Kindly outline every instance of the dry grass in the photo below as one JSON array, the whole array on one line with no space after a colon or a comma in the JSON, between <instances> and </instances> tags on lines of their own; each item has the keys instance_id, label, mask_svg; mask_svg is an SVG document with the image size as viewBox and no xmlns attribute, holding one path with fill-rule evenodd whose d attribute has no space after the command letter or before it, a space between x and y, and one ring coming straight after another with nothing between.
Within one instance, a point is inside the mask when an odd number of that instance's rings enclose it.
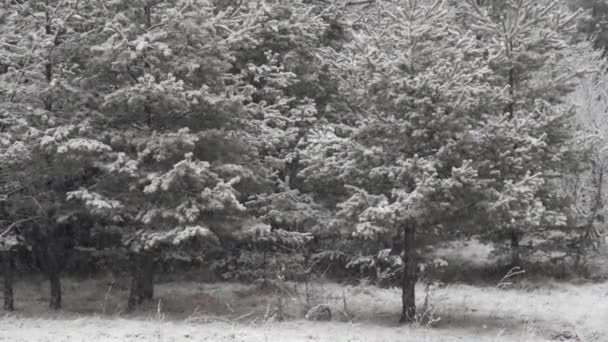
<instances>
[{"instance_id":1,"label":"dry grass","mask_svg":"<svg viewBox=\"0 0 608 342\"><path fill-rule=\"evenodd\" d=\"M261 290L258 286L228 283L207 284L189 283L162 284L156 287L156 301L147 304L136 314L124 316L122 309L126 300L127 290L123 282L104 280L64 281L64 310L59 314L46 310L48 295L45 283L19 282L16 288L17 312L0 320L0 341L257 341L506 341L608 341L608 284L587 284L583 285L561 284L541 285L521 283L514 288L505 290L489 287L476 287L464 285L451 285L437 290L431 299L440 320L432 327L411 328L398 326L395 321L399 318L400 298L398 289L380 289L369 286L344 286L328 283L311 283L307 294L303 284L287 284L281 289ZM327 303L332 309L333 322L310 322L303 320L308 306ZM277 322L278 317L284 317L287 322ZM420 286L419 293L422 298L424 289Z\"/></svg>"}]
</instances>

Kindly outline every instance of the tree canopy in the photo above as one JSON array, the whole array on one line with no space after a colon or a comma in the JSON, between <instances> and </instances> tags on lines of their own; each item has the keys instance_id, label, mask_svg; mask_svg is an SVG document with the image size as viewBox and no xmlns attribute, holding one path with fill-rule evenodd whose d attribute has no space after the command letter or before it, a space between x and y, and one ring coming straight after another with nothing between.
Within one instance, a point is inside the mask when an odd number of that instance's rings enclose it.
<instances>
[{"instance_id":1,"label":"tree canopy","mask_svg":"<svg viewBox=\"0 0 608 342\"><path fill-rule=\"evenodd\" d=\"M0 22L0 167L5 234L24 240L43 260L52 285L52 308L61 307L60 273L66 253L79 244L75 231L98 226L119 228L134 267L129 308L154 295L149 287L156 256L179 251L195 257L210 249L239 250L255 246L308 246L314 239L346 238L361 258L373 255L392 256L392 266L401 271L403 294L403 322L416 320L415 286L430 248L443 241L476 235L500 245L507 240L513 266L521 263L521 241L568 230L577 218L576 197L564 190L564 180L589 168L590 147L569 100L585 71L562 61L583 48L576 31L581 16L558 1L511 0L505 1L450 1L302 2L199 0L141 1L27 0L3 2ZM339 248L319 244L322 253Z\"/></svg>"}]
</instances>

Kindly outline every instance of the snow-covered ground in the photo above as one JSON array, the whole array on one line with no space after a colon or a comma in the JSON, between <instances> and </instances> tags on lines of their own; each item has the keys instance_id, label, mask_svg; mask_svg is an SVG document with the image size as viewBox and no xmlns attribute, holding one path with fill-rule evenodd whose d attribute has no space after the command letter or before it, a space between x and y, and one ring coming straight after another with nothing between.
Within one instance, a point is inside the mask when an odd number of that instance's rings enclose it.
<instances>
[{"instance_id":1,"label":"snow-covered ground","mask_svg":"<svg viewBox=\"0 0 608 342\"><path fill-rule=\"evenodd\" d=\"M503 334L494 332L486 334L480 334L468 329L413 329L402 327L379 326L367 323L357 324L338 322L325 323L321 322L297 321L256 325L222 323L220 322L201 324L182 322L160 322L154 321L100 318L50 319L25 319L10 318L0 321L0 341L23 342L43 341L48 342L89 342L93 341L122 342L140 341L153 342L197 342L207 341L220 342L224 341L261 342L323 341L332 342L402 342L406 341L419 342L453 342L457 341L486 342L514 342L551 341L550 338L536 335L532 330L522 330L516 333Z\"/></svg>"},{"instance_id":2,"label":"snow-covered ground","mask_svg":"<svg viewBox=\"0 0 608 342\"><path fill-rule=\"evenodd\" d=\"M431 327L410 328L397 325L400 302L398 289L380 289L369 286L345 286L317 283L309 287L308 294L311 301L328 304L332 308L333 320L329 322L312 322L304 320L305 288L300 283L279 295L272 291L261 291L255 286L225 283L215 284L180 283L163 284L157 287L156 302L147 304L138 314L126 316L121 311L127 290L115 283L111 288L105 280L65 281L65 308L60 314L46 311L46 289L43 283L38 287L18 282L16 296L18 312L0 318L0 341L46 341L50 342L73 341L274 341L429 341L495 341L608 341L608 284L520 284L514 288L503 290L492 287L476 287L465 285L452 285L436 290L429 299L434 307L434 317L441 319ZM287 321L280 322L273 319L279 305ZM425 297L424 289L419 287L420 307Z\"/></svg>"}]
</instances>

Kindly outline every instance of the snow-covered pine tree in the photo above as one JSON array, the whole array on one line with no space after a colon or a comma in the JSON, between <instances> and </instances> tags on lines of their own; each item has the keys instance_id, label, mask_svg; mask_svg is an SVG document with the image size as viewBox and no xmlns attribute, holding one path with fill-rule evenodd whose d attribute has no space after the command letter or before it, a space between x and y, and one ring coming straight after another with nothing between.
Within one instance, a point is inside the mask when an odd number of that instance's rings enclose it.
<instances>
[{"instance_id":1,"label":"snow-covered pine tree","mask_svg":"<svg viewBox=\"0 0 608 342\"><path fill-rule=\"evenodd\" d=\"M286 189L275 185L288 182L293 150L317 112L315 104L307 95L316 96L314 83L319 74L314 67L303 68L299 55L312 53L329 27L322 15L304 6L289 8L271 2L245 3L235 7L217 5L210 1L179 1L134 3L130 1L115 1L98 8L99 14L107 23L91 43L84 88L100 96L91 99L89 104L100 112L94 121L99 143L110 147L94 166L102 170L94 184L68 193L68 199L85 205L93 215L123 227L133 262L133 279L128 308L133 309L137 304L153 295L153 259L164 251L185 251L186 245L195 240L201 242L190 252L198 254L207 242L227 246L234 237L250 235L236 234L256 216L266 215L274 209L246 208L245 203L251 200L272 207L278 202L263 200Z\"/></svg>"},{"instance_id":2,"label":"snow-covered pine tree","mask_svg":"<svg viewBox=\"0 0 608 342\"><path fill-rule=\"evenodd\" d=\"M564 223L565 215L550 189L553 177L577 164L574 151L566 146L572 135L569 112L560 106L559 98L571 90L571 74L550 74L540 80L534 77L550 70L553 53L565 44L560 31L571 29L574 17L568 13L563 19L553 6L544 7L533 2L495 3L501 10L493 13L475 2L467 3L467 13L472 13L474 20L459 13L442 1L412 1L392 5L380 2L369 14L356 13L360 21L352 31L354 39L340 51L327 51L327 58L333 61L335 73L343 75L340 89L350 110L343 114L348 120L336 122L310 135L302 160L308 166L299 175L312 184L332 184L350 192L350 196L342 197L333 224L337 228L370 238L399 234L402 240L402 321L410 322L416 319L415 286L426 243L432 243L446 235L482 233L492 236L516 230L518 243L520 234L539 227ZM505 27L495 24L495 20L504 20Z\"/></svg>"},{"instance_id":3,"label":"snow-covered pine tree","mask_svg":"<svg viewBox=\"0 0 608 342\"><path fill-rule=\"evenodd\" d=\"M532 1L526 0L488 1L480 5L478 1L469 0L458 4L462 10L458 15L465 28L469 28L475 33L479 46L486 49L485 56L495 76L492 84L504 89L506 102L499 107L488 106L487 111L492 117L485 128L477 132L478 153L487 159L487 164L479 171L481 175L493 179L499 200L490 207L496 222L492 223L497 229L484 235L498 242L505 238L510 242L511 262L514 267L520 264L521 240L532 233L546 236L546 230L565 226L568 218L570 201L559 190L561 175L579 172L585 153L581 146L573 143L576 131L573 119L573 112L565 101L567 95L574 90L579 69L560 63L576 29L578 12L571 12L558 1Z\"/></svg>"},{"instance_id":4,"label":"snow-covered pine tree","mask_svg":"<svg viewBox=\"0 0 608 342\"><path fill-rule=\"evenodd\" d=\"M15 227L30 246L49 278L51 287L50 305L54 310L61 307L61 289L59 277L67 249L71 244L70 221L77 217L79 209L66 201L65 193L88 184L96 172L94 168L89 167L99 154L108 150L107 146L89 137L92 132L90 124L94 112L87 106L88 93L82 86L83 62L81 58L87 41L101 25L87 4L79 1L48 1L33 1L3 2L0 26L0 107L2 126L1 138L3 170L8 171L11 182L18 185L7 203L11 222L23 222ZM33 219L23 223L28 217Z\"/></svg>"},{"instance_id":5,"label":"snow-covered pine tree","mask_svg":"<svg viewBox=\"0 0 608 342\"><path fill-rule=\"evenodd\" d=\"M132 258L133 280L127 309L132 310L138 303L153 296L154 259L164 250L184 249L188 241L199 240L203 244L221 242L222 235L238 227L245 212L242 196L235 187L237 183L257 183L255 147L251 143L253 126L251 112L245 104L253 88L238 81L239 74L230 73L235 50L252 42L248 33L255 25L251 18L233 9L219 11L208 1L179 1L135 3L128 1L117 1L104 4L102 13L107 23L90 48L88 88L100 95L92 104L102 113L96 123L100 141L111 148L97 166L104 171L93 186L70 192L67 198L81 201L93 213L123 227L126 244Z\"/></svg>"},{"instance_id":6,"label":"snow-covered pine tree","mask_svg":"<svg viewBox=\"0 0 608 342\"><path fill-rule=\"evenodd\" d=\"M501 95L489 82L494 76L474 44L474 37L463 34L454 28L449 12L442 2L404 1L395 6L383 4L367 15L357 14L362 20L352 32L354 39L339 51L327 51L327 57L333 61L334 72L343 75L340 89L351 111L342 114L350 120L336 122L310 135L302 160L308 166L299 175L312 184L332 184L339 187L337 193L346 192L337 205L337 213L333 223L334 228L368 238L400 235L402 254L402 323L417 320L415 302L415 285L418 279L418 264L423 261L419 253L423 251L422 241L429 241L458 217L464 218L482 203L488 193L486 180L478 176L475 162L467 159L475 156L465 152L473 142L469 132L483 122L481 108L501 101Z\"/></svg>"}]
</instances>

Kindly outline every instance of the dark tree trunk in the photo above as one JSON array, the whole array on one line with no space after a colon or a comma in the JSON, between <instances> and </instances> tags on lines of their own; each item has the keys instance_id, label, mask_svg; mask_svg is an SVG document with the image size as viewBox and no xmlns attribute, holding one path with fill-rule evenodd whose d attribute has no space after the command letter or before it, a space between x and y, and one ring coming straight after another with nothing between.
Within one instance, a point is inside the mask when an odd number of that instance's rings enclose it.
<instances>
[{"instance_id":1,"label":"dark tree trunk","mask_svg":"<svg viewBox=\"0 0 608 342\"><path fill-rule=\"evenodd\" d=\"M511 258L511 265L509 266L514 267L521 266L520 247L520 233L516 230L512 230L510 234L510 238Z\"/></svg>"},{"instance_id":2,"label":"dark tree trunk","mask_svg":"<svg viewBox=\"0 0 608 342\"><path fill-rule=\"evenodd\" d=\"M152 26L151 18L151 14L152 10L151 6L144 6L144 12L146 20L146 27L149 28Z\"/></svg>"},{"instance_id":3,"label":"dark tree trunk","mask_svg":"<svg viewBox=\"0 0 608 342\"><path fill-rule=\"evenodd\" d=\"M131 275L131 279L129 295L127 305L126 312L133 312L136 308L139 303L139 298L141 297L140 292L139 281L139 277L138 272L132 270Z\"/></svg>"},{"instance_id":4,"label":"dark tree trunk","mask_svg":"<svg viewBox=\"0 0 608 342\"><path fill-rule=\"evenodd\" d=\"M400 320L401 323L409 323L414 322L416 315L415 288L418 276L416 262L415 244L416 226L411 222L407 222L403 230L403 252L402 257L403 265L402 280L401 284L402 288L402 314Z\"/></svg>"},{"instance_id":5,"label":"dark tree trunk","mask_svg":"<svg viewBox=\"0 0 608 342\"><path fill-rule=\"evenodd\" d=\"M135 310L137 306L141 304L145 300L149 300L153 299L154 293L154 255L150 253L134 253L131 257L131 280L130 289L126 311L131 312Z\"/></svg>"},{"instance_id":6,"label":"dark tree trunk","mask_svg":"<svg viewBox=\"0 0 608 342\"><path fill-rule=\"evenodd\" d=\"M267 263L266 258L267 260L267 254L265 246L263 246L263 251L262 270L262 284L261 288L266 288L267 284Z\"/></svg>"},{"instance_id":7,"label":"dark tree trunk","mask_svg":"<svg viewBox=\"0 0 608 342\"><path fill-rule=\"evenodd\" d=\"M62 303L62 294L60 276L61 267L60 262L61 255L64 251L61 244L56 241L47 241L42 244L46 248L43 254L45 257L43 264L45 266L50 285L50 300L49 305L52 310L57 310L61 309Z\"/></svg>"},{"instance_id":8,"label":"dark tree trunk","mask_svg":"<svg viewBox=\"0 0 608 342\"><path fill-rule=\"evenodd\" d=\"M4 310L9 311L13 311L14 309L13 280L14 273L13 252L11 251L3 251L2 254L3 279L4 285L3 289L4 301Z\"/></svg>"},{"instance_id":9,"label":"dark tree trunk","mask_svg":"<svg viewBox=\"0 0 608 342\"><path fill-rule=\"evenodd\" d=\"M141 274L140 281L142 301L145 300L152 300L154 296L154 259L153 254L146 253L141 256Z\"/></svg>"},{"instance_id":10,"label":"dark tree trunk","mask_svg":"<svg viewBox=\"0 0 608 342\"><path fill-rule=\"evenodd\" d=\"M513 98L514 94L515 82L515 70L512 68L510 68L508 74L509 91L509 95L511 98L508 104L507 105L506 111L508 114L509 119L514 117L515 106L515 102Z\"/></svg>"},{"instance_id":11,"label":"dark tree trunk","mask_svg":"<svg viewBox=\"0 0 608 342\"><path fill-rule=\"evenodd\" d=\"M60 279L59 274L54 272L49 274L50 286L50 309L57 310L61 309L62 301L62 295Z\"/></svg>"},{"instance_id":12,"label":"dark tree trunk","mask_svg":"<svg viewBox=\"0 0 608 342\"><path fill-rule=\"evenodd\" d=\"M60 279L59 265L57 261L57 257L52 249L47 253L47 271L50 284L50 309L57 310L61 309L62 295Z\"/></svg>"}]
</instances>

